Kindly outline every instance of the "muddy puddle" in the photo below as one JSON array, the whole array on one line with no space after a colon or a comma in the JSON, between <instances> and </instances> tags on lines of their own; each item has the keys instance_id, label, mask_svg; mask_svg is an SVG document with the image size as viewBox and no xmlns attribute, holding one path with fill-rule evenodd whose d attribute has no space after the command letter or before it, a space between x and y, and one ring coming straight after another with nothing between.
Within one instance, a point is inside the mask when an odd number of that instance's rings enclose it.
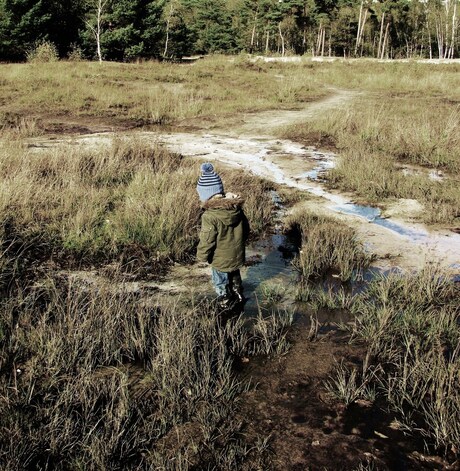
<instances>
[{"instance_id":1,"label":"muddy puddle","mask_svg":"<svg viewBox=\"0 0 460 471\"><path fill-rule=\"evenodd\" d=\"M451 269L458 275L456 267L460 262L460 235L453 232L430 232L423 225L404 221L398 211L386 211L383 215L379 208L355 203L349 196L327 189L324 180L325 173L334 166L336 155L318 152L315 148L305 146L288 140L271 138L266 136L235 135L236 131L231 129L226 133L218 134L207 132L190 134L178 132L161 134L147 131L137 131L116 136L127 138L132 137L156 144L163 144L171 150L193 158L210 161L246 171L281 185L307 192L320 198L315 207L320 212L340 215L346 222L355 227L361 225L360 236L370 247L373 252L383 256L388 253L399 257L401 267L410 269L419 268L429 259ZM36 139L29 144L36 149L65 145L92 147L110 144L114 136L113 132L80 136L69 139ZM414 201L405 200L406 213L411 215L424 209ZM266 246L281 244L276 238Z\"/></svg>"},{"instance_id":2,"label":"muddy puddle","mask_svg":"<svg viewBox=\"0 0 460 471\"><path fill-rule=\"evenodd\" d=\"M294 324L300 327L309 327L314 329L313 335L322 335L336 330L341 324L353 321L348 312L343 310L320 309L313 314L308 304L295 300L299 278L299 274L294 265L293 261L299 250L299 242L289 235L283 234L282 223L287 211L282 202L277 192L272 191L272 198L276 208L276 215L274 231L266 237L251 243L247 249L247 262L242 272L245 294L247 301L244 307L244 315L248 318L255 318L260 311L270 313L274 310L290 312L293 316ZM364 290L367 282L372 280L377 275L382 274L382 270L374 268L355 275L355 281L344 284L331 274L315 284L318 289L336 292L343 289L350 295Z\"/></svg>"}]
</instances>

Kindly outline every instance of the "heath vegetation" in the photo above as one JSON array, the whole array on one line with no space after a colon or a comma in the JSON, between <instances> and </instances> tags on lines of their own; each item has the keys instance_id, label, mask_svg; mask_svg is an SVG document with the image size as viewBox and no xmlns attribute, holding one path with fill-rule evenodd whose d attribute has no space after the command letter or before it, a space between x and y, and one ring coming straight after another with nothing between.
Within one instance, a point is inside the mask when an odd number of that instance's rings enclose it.
<instances>
[{"instance_id":1,"label":"heath vegetation","mask_svg":"<svg viewBox=\"0 0 460 471\"><path fill-rule=\"evenodd\" d=\"M459 314L459 288L455 282L435 267L429 267L414 275L393 274L377 278L370 283L366 292L355 298L351 311L356 318L351 330L352 338L364 340L367 346L367 364L364 369L362 381L355 381L356 388L361 388L362 382L374 384L377 392L396 413L401 427L408 432L425 438L427 445L447 455L458 455L460 444L460 398L457 387L460 376L459 348L460 342Z\"/></svg>"},{"instance_id":2,"label":"heath vegetation","mask_svg":"<svg viewBox=\"0 0 460 471\"><path fill-rule=\"evenodd\" d=\"M240 424L235 418L238 397L248 386L248 381L236 378L233 367L234 359L248 355L283 353L287 350L286 330L292 320L277 317L259 318L251 330L239 318L227 323L217 321L215 307L203 301L187 307L185 300L117 291L112 284L89 287L62 277L55 277L41 282L0 303L0 412L3 420L0 435L0 462L2 469L145 469L253 469L265 462L264 448L245 443Z\"/></svg>"},{"instance_id":3,"label":"heath vegetation","mask_svg":"<svg viewBox=\"0 0 460 471\"><path fill-rule=\"evenodd\" d=\"M193 118L219 125L238 113L277 108L300 108L304 102L328 95L332 86L364 93L353 106L282 131L286 137L339 151L338 165L327 175L330 186L354 191L359 198L380 205L402 197L416 199L425 207L421 217L428 222L453 226L458 224L460 159L459 147L458 65L346 63L315 64L305 59L296 64L267 63L240 57L203 59L192 65L149 62L137 64L59 62L1 65L0 166L0 406L0 464L3 469L268 469L266 436L248 445L236 416L239 395L249 386L233 369L234 359L252 355L281 355L289 349L288 329L294 320L291 312L260 315L249 324L238 318L229 323L216 319L215 305L198 299L173 299L142 290L126 293L120 280L134 275L138 278L159 277L171 262L193 263L201 212L195 189L199 169L197 162L135 138L115 137L110 144L84 148L74 146L39 148L29 139L72 121L86 127L97 121L120 127L147 125L168 126L193 125ZM361 397L394 411L402 430L424 438L428 448L449 456L459 455L460 433L458 287L447 275L429 267L418 274L392 274L376 278L359 295L345 289L345 284L359 277L373 259L352 229L325 216L295 210L283 223L300 244L294 264L300 279L296 298L307 303L312 314L311 340L318 336L318 320L313 315L321 309L345 310L354 321L342 327L366 349L362 370L342 362L325 387L348 406ZM273 220L272 184L241 172L221 169L226 190L241 193L254 238L266 232ZM96 287L63 275L61 268L97 267L118 274L111 282ZM271 283L261 284L258 293L271 306L291 293ZM344 289L324 289L317 284L332 274Z\"/></svg>"},{"instance_id":4,"label":"heath vegetation","mask_svg":"<svg viewBox=\"0 0 460 471\"><path fill-rule=\"evenodd\" d=\"M49 150L38 150L27 148L14 140L3 141L0 159L0 212L2 247L2 273L9 273L23 265L22 259L47 257L58 263L89 264L117 261L122 264L134 256L140 260L148 260L154 273L169 261L190 259L196 246L200 212L195 187L198 176L197 165L156 145L152 146L136 140L115 139L110 145L86 150L57 148ZM268 184L238 172L224 172L226 185L246 198L246 208L254 236L263 232L270 223L272 204ZM35 256L28 253L33 249Z\"/></svg>"},{"instance_id":5,"label":"heath vegetation","mask_svg":"<svg viewBox=\"0 0 460 471\"><path fill-rule=\"evenodd\" d=\"M300 240L300 251L294 262L299 272L302 285L313 279L318 279L334 272L343 282L349 281L353 276L355 272L359 273L371 263L373 255L366 252L363 246L352 229L330 217L320 216L301 210L290 215L285 221L286 231L297 235Z\"/></svg>"},{"instance_id":6,"label":"heath vegetation","mask_svg":"<svg viewBox=\"0 0 460 471\"><path fill-rule=\"evenodd\" d=\"M394 77L378 71L383 65L370 66L378 73L367 79L362 88L374 92L363 96L348 109L335 111L312 122L294 126L284 131L284 136L337 151L339 155L336 167L328 172L327 179L332 187L353 191L361 200L380 205L402 198L417 200L423 207L422 213L411 215L431 224L440 224L450 227L458 224L460 201L457 189L460 176L460 140L458 130L460 125L459 102L459 84L456 74L457 66L440 70L418 68L423 64L405 66L407 75L396 84L395 80L405 69L393 63ZM353 87L357 87L356 78L350 82ZM435 78L445 82L435 83ZM356 71L357 65L349 68Z\"/></svg>"}]
</instances>

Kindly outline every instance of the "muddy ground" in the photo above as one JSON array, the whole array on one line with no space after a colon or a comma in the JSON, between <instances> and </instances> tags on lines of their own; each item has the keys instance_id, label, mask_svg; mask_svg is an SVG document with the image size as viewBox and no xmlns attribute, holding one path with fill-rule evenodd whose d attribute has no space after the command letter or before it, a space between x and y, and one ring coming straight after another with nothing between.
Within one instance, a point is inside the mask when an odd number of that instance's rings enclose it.
<instances>
[{"instance_id":1,"label":"muddy ground","mask_svg":"<svg viewBox=\"0 0 460 471\"><path fill-rule=\"evenodd\" d=\"M255 362L245 368L245 373L258 386L241 398L241 418L246 424L245 432L254 439L258 436L269 437L269 451L274 470L350 470L360 469L404 470L459 469L437 457L423 454L423 444L406 435L400 430L393 414L385 412L383 405L358 400L347 408L339 403L325 390L324 385L338 363L345 359L345 365L360 368L365 349L358 345L349 345L347 336L336 331L320 336L311 342L308 329L298 328L289 355L277 360Z\"/></svg>"},{"instance_id":2,"label":"muddy ground","mask_svg":"<svg viewBox=\"0 0 460 471\"><path fill-rule=\"evenodd\" d=\"M355 211L353 196L327 190L321 181L311 177L320 162L332 161L335 157L315 148L276 138L276 130L289 124L309 120L338 107L346 106L359 96L356 92L333 89L327 98L297 110L287 111L274 111L236 116L222 123L200 120L183 122L172 132L119 128L112 130L110 124L98 122L47 122L49 133L29 141L31 147L40 148L61 145L95 146L108 143L114 135L138 137L153 142L161 142L173 150L201 161L208 160L215 162L218 171L224 166L236 167L261 176L291 190L307 192L312 196L301 204L318 213L336 217L355 229L368 248L378 256L373 267L384 271L396 268L407 270L420 269L427 261L449 269L457 276L460 272L460 235L446 231L432 231L413 221L414 214L424 209L415 201L401 200L386 208L383 214L367 216L367 209ZM361 402L346 408L327 394L324 384L340 361L361 367L364 349L361 345L349 345L347 335L336 329L327 329L312 341L306 323L299 322L293 333L292 349L285 357L273 360L251 359L248 363L238 362L241 375L251 378L256 387L242 397L240 417L249 438L268 437L270 460L275 470L318 470L387 469L401 470L432 469L459 469L437 457L423 455L423 446L398 430L394 417L376 404ZM212 295L208 268L176 265L162 282L125 284L125 289L134 290L153 288L171 293L197 297ZM251 248L249 255L254 264L265 260L269 281L286 286L286 299L292 294L291 268L283 269L276 239L269 239L267 243ZM244 283L250 286L254 271L250 265L243 270ZM253 310L257 288L253 283L247 292ZM95 281L100 274L86 272L83 276Z\"/></svg>"}]
</instances>

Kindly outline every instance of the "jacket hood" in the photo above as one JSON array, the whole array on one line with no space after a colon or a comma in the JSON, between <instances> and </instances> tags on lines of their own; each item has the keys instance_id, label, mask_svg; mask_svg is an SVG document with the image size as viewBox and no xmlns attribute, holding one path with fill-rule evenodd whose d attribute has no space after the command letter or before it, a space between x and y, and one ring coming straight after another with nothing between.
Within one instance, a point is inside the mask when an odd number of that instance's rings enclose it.
<instances>
[{"instance_id":1,"label":"jacket hood","mask_svg":"<svg viewBox=\"0 0 460 471\"><path fill-rule=\"evenodd\" d=\"M225 224L234 226L240 223L243 217L241 209L244 202L244 199L235 194L227 193L225 197L220 195L218 195L206 201L203 205L203 210L209 210Z\"/></svg>"},{"instance_id":2,"label":"jacket hood","mask_svg":"<svg viewBox=\"0 0 460 471\"><path fill-rule=\"evenodd\" d=\"M217 195L206 201L202 205L203 209L236 209L241 208L244 203L244 199L238 195L231 193L227 193L225 196Z\"/></svg>"}]
</instances>

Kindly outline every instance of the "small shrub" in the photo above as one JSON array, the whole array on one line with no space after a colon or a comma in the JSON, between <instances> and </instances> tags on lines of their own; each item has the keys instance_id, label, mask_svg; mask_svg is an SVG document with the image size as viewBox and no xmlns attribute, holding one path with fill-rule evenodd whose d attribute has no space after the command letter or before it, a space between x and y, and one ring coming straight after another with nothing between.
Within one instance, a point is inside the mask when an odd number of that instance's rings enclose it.
<instances>
[{"instance_id":1,"label":"small shrub","mask_svg":"<svg viewBox=\"0 0 460 471\"><path fill-rule=\"evenodd\" d=\"M73 44L70 51L69 52L67 57L69 61L74 62L81 62L83 59L83 53L80 47L74 44Z\"/></svg>"},{"instance_id":2,"label":"small shrub","mask_svg":"<svg viewBox=\"0 0 460 471\"><path fill-rule=\"evenodd\" d=\"M27 61L31 63L38 63L57 62L59 59L59 57L56 46L52 43L48 41L44 41L39 43L31 50L27 54Z\"/></svg>"}]
</instances>

